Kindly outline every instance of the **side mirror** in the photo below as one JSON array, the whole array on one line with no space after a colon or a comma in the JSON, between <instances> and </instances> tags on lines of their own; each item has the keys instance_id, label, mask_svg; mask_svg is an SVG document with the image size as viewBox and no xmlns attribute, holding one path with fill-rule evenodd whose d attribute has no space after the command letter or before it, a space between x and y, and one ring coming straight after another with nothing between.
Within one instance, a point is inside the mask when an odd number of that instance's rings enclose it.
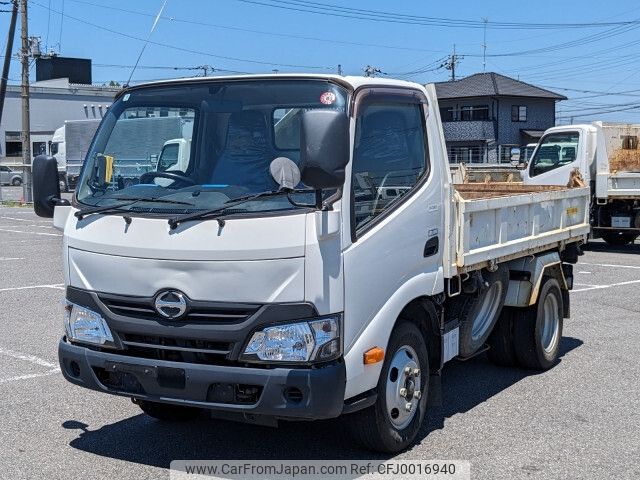
<instances>
[{"instance_id":1,"label":"side mirror","mask_svg":"<svg viewBox=\"0 0 640 480\"><path fill-rule=\"evenodd\" d=\"M521 149L516 147L510 149L510 158L512 165L516 166L520 163L521 155Z\"/></svg>"},{"instance_id":2,"label":"side mirror","mask_svg":"<svg viewBox=\"0 0 640 480\"><path fill-rule=\"evenodd\" d=\"M155 170L157 168L159 156L158 154L151 154L150 157L150 163L152 167Z\"/></svg>"},{"instance_id":3,"label":"side mirror","mask_svg":"<svg viewBox=\"0 0 640 480\"><path fill-rule=\"evenodd\" d=\"M33 160L32 167L33 192L34 208L36 214L41 217L53 218L55 205L60 201L60 185L58 175L57 161L54 157L45 155L39 155Z\"/></svg>"},{"instance_id":4,"label":"side mirror","mask_svg":"<svg viewBox=\"0 0 640 480\"><path fill-rule=\"evenodd\" d=\"M304 112L301 119L300 136L300 164L301 178L303 183L317 190L339 188L343 186L345 179L345 168L349 160L350 145L349 136L349 119L345 113L333 110L314 109Z\"/></svg>"}]
</instances>

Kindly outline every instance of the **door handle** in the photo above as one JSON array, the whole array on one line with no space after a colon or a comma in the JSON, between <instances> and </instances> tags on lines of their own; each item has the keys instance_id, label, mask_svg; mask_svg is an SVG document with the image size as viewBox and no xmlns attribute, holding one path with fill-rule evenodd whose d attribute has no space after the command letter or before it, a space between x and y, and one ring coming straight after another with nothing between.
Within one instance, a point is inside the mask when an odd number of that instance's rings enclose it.
<instances>
[{"instance_id":1,"label":"door handle","mask_svg":"<svg viewBox=\"0 0 640 480\"><path fill-rule=\"evenodd\" d=\"M439 249L439 236L435 236L429 239L428 239L425 245L424 249L423 256L426 257L432 256L438 253Z\"/></svg>"}]
</instances>

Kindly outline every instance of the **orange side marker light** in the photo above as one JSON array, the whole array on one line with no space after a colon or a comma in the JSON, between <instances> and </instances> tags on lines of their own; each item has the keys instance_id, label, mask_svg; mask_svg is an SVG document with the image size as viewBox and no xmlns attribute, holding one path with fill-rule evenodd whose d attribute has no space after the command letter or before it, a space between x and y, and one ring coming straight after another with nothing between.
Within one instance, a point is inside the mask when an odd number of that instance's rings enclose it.
<instances>
[{"instance_id":1,"label":"orange side marker light","mask_svg":"<svg viewBox=\"0 0 640 480\"><path fill-rule=\"evenodd\" d=\"M374 364L380 362L384 359L384 350L379 347L373 347L365 352L363 356L363 362L366 366L366 364Z\"/></svg>"}]
</instances>

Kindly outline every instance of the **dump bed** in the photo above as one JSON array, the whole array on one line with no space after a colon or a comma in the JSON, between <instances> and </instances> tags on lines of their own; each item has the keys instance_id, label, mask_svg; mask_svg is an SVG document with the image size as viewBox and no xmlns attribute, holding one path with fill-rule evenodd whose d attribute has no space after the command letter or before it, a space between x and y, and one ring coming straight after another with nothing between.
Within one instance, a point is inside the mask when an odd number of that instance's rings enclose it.
<instances>
[{"instance_id":1,"label":"dump bed","mask_svg":"<svg viewBox=\"0 0 640 480\"><path fill-rule=\"evenodd\" d=\"M569 188L558 186L534 186L510 183L462 184L454 186L453 199L449 236L449 257L451 264L445 275L449 277L481 268L494 261L498 263L542 251L558 248L568 243L585 240L590 230L589 219L590 188Z\"/></svg>"},{"instance_id":2,"label":"dump bed","mask_svg":"<svg viewBox=\"0 0 640 480\"><path fill-rule=\"evenodd\" d=\"M596 168L596 197L603 199L611 198L626 199L640 199L640 125L606 123L602 122L593 122L596 129L597 145Z\"/></svg>"}]
</instances>

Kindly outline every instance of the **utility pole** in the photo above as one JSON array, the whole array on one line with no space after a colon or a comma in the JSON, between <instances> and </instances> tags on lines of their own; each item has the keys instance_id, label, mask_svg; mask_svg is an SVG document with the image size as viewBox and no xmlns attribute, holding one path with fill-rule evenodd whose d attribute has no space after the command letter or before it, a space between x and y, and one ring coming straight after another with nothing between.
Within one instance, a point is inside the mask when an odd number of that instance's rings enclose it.
<instances>
[{"instance_id":1,"label":"utility pole","mask_svg":"<svg viewBox=\"0 0 640 480\"><path fill-rule=\"evenodd\" d=\"M382 72L379 68L368 65L364 69L364 76L367 77L374 77L379 74L386 75L386 73Z\"/></svg>"},{"instance_id":2,"label":"utility pole","mask_svg":"<svg viewBox=\"0 0 640 480\"><path fill-rule=\"evenodd\" d=\"M484 23L483 44L482 43L483 51L483 72L485 72L486 68L486 57L487 43L486 38L487 30L488 18L486 17L482 17L482 19Z\"/></svg>"},{"instance_id":3,"label":"utility pole","mask_svg":"<svg viewBox=\"0 0 640 480\"><path fill-rule=\"evenodd\" d=\"M343 71L342 66L341 64L338 64L337 69L337 74L341 76L343 75Z\"/></svg>"},{"instance_id":4,"label":"utility pole","mask_svg":"<svg viewBox=\"0 0 640 480\"><path fill-rule=\"evenodd\" d=\"M0 80L0 125L1 123L4 104L6 95L6 91L10 69L10 62L12 57L13 43L15 34L15 30L18 11L18 5L17 0L12 0L12 12L8 34L5 54L2 74L2 78Z\"/></svg>"},{"instance_id":5,"label":"utility pole","mask_svg":"<svg viewBox=\"0 0 640 480\"><path fill-rule=\"evenodd\" d=\"M25 202L32 202L32 196L31 154L30 121L29 88L29 76L30 44L28 34L27 0L20 0L21 28L21 56L22 74L21 83L22 113L22 148L23 170L23 198Z\"/></svg>"},{"instance_id":6,"label":"utility pole","mask_svg":"<svg viewBox=\"0 0 640 480\"><path fill-rule=\"evenodd\" d=\"M456 54L456 47L454 43L453 48L453 53L439 66L451 71L451 81L456 81L456 68L459 63L464 57Z\"/></svg>"}]
</instances>

